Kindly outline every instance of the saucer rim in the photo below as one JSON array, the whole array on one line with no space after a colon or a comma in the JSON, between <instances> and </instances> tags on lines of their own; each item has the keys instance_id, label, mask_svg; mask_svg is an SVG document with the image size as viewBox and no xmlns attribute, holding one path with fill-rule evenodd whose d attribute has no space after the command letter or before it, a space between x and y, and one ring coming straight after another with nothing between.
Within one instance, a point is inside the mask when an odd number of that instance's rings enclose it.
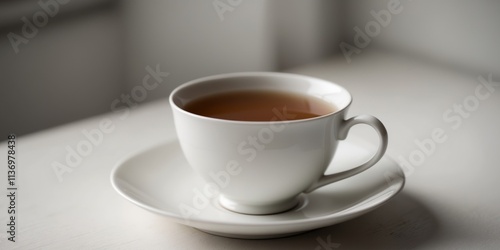
<instances>
[{"instance_id":1,"label":"saucer rim","mask_svg":"<svg viewBox=\"0 0 500 250\"><path fill-rule=\"evenodd\" d=\"M210 220L202 217L186 218L182 217L179 213L174 213L153 207L131 197L119 188L117 173L126 163L147 153L160 147L171 146L178 145L178 139L174 138L140 150L130 156L122 158L114 166L110 174L110 181L113 189L128 201L146 210L162 216L165 216L181 224L194 227L203 231L208 231L194 225L197 224L207 224L221 226L243 226L247 227L284 226L294 224L306 224L324 221L329 225L336 224L353 218L371 211L379 207L393 198L402 191L406 183L406 177L403 170L400 165L396 162L394 158L387 154L384 155L381 160L385 158L393 162L398 173L398 180L391 184L385 189L376 194L387 193L387 190L394 189L392 193L372 204L368 207L363 209L357 207L375 197L371 195L348 207L323 216L280 221L237 222L231 221ZM240 214L241 216L256 217L283 215L290 211L282 213L263 215ZM336 216L339 220L336 222L331 222ZM355 142L346 142L357 146ZM318 192L320 188L310 193ZM225 211L228 213L235 213L230 211ZM309 196L303 193L300 195ZM347 212L351 209L355 211ZM211 232L216 234L215 230ZM210 206L214 207L210 202ZM294 209L289 210L294 212Z\"/></svg>"}]
</instances>

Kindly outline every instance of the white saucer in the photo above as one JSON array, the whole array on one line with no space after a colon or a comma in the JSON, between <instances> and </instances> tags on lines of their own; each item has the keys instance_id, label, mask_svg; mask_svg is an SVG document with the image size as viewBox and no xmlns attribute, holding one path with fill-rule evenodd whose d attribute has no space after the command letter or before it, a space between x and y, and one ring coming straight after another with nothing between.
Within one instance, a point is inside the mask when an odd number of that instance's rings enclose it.
<instances>
[{"instance_id":1,"label":"white saucer","mask_svg":"<svg viewBox=\"0 0 500 250\"><path fill-rule=\"evenodd\" d=\"M231 212L219 206L215 198L211 198L209 203L200 203L199 190L202 194L206 185L191 169L184 157L177 141L171 141L138 154L118 164L112 172L111 177L112 185L120 194L133 203L145 209L167 217L175 222L191 226L209 233L234 238L273 238L295 234L314 229L328 226L348 220L368 212L376 208L386 202L403 188L405 180L402 170L394 161L385 156L373 167L353 177L331 184L307 194L301 194L301 203L295 208L287 212L271 215L248 215ZM334 160L326 173L338 172L358 165L372 154L355 143L344 141L339 144ZM186 220L180 209L192 212L192 216ZM198 203L193 203L194 197ZM336 169L331 169L334 164Z\"/></svg>"}]
</instances>

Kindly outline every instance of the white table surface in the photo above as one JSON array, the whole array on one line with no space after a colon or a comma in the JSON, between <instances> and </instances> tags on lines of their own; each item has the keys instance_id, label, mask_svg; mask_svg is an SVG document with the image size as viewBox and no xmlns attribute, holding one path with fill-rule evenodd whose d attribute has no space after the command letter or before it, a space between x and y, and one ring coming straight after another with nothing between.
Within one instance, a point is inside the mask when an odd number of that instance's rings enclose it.
<instances>
[{"instance_id":1,"label":"white table surface","mask_svg":"<svg viewBox=\"0 0 500 250\"><path fill-rule=\"evenodd\" d=\"M7 206L6 134L0 144L0 185L5 190L0 199L0 249L117 249L321 249L320 240L341 244L336 249L500 249L500 129L500 91L493 92L476 107L471 108L479 75L462 73L443 67L380 53L364 51L348 65L342 57L290 71L322 78L345 85L355 98L349 114L371 114L380 118L388 128L390 139L388 154L397 159L413 157L414 166L405 168L407 182L403 191L386 204L370 213L346 222L291 237L267 240L242 240L213 236L191 228L173 223L166 218L146 211L132 204L115 192L109 181L112 168L121 160L142 150L175 138L170 108L166 99L146 104L142 104L125 117L110 113L17 138L18 173L17 228L16 243L6 240ZM63 175L60 183L51 165L56 161L65 163L66 147L75 148L85 137L82 132L98 128L100 122L109 119L115 130L104 135L103 142L93 148L71 172ZM436 144L435 150L418 162L415 141L429 139L435 129L441 129L446 136L446 142ZM447 122L442 115L456 104L462 104L464 100L470 101L468 116L460 121ZM370 129L357 127L352 130L353 137L364 137L368 146L376 143L376 136ZM493 80L500 81L500 76L493 76Z\"/></svg>"}]
</instances>

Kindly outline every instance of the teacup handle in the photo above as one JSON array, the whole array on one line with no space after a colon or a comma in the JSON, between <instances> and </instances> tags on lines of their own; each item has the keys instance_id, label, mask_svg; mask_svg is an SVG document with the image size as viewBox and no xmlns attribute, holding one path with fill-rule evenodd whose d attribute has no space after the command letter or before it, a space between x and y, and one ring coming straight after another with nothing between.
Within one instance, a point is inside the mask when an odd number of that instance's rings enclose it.
<instances>
[{"instance_id":1,"label":"teacup handle","mask_svg":"<svg viewBox=\"0 0 500 250\"><path fill-rule=\"evenodd\" d=\"M357 124L365 124L369 125L375 129L379 136L380 141L380 145L376 153L369 160L357 167L341 172L333 174L328 175L324 175L314 184L305 191L307 193L325 185L347 178L362 172L366 170L371 167L381 159L385 152L387 148L388 142L388 136L387 131L384 125L376 117L369 115L359 115L343 121L340 128L338 132L338 140L345 140L349 131L351 127Z\"/></svg>"}]
</instances>

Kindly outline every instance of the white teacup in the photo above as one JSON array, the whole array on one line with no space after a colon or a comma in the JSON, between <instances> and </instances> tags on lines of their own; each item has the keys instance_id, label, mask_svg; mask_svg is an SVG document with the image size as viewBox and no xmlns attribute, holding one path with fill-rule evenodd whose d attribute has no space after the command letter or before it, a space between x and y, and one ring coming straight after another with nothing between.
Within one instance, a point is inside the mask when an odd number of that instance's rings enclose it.
<instances>
[{"instance_id":1,"label":"white teacup","mask_svg":"<svg viewBox=\"0 0 500 250\"><path fill-rule=\"evenodd\" d=\"M346 89L334 83L311 77L285 73L249 72L218 75L199 79L184 84L175 89L170 96L170 102L173 112L175 125L180 144L187 160L192 167L207 183L212 184L219 194L219 202L225 209L246 214L269 214L282 212L297 206L299 194L310 192L320 187L357 174L373 166L385 153L388 142L386 129L377 118L367 115L356 116L349 119L345 119L352 97ZM276 111L276 119L268 122L242 121L225 120L203 116L188 112L184 108L187 103L202 97L237 90L280 90L318 97L335 107L335 112L312 118L299 120L286 120L286 111L279 107ZM359 166L346 171L329 175L324 174L334 155L339 141L345 139L351 127L360 123L368 124L377 131L380 139L380 146L371 159Z\"/></svg>"}]
</instances>

